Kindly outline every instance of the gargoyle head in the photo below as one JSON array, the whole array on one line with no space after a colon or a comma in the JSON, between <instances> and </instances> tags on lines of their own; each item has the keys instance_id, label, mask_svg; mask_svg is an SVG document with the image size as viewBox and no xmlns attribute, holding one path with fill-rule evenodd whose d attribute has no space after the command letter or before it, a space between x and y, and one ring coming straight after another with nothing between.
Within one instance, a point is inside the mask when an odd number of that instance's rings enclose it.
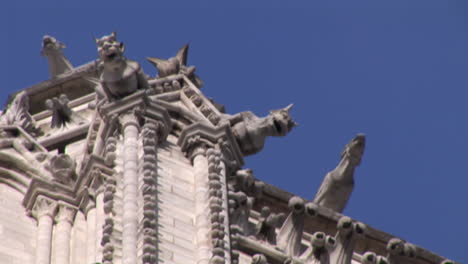
<instances>
[{"instance_id":1,"label":"gargoyle head","mask_svg":"<svg viewBox=\"0 0 468 264\"><path fill-rule=\"evenodd\" d=\"M282 109L274 110L270 111L270 115L267 117L271 120L268 120L272 123L269 125L273 126L273 131L274 135L272 136L284 136L289 133L292 129L293 127L297 126L297 123L293 121L291 116L290 116L289 112L293 105L294 104L291 104L286 107Z\"/></svg>"},{"instance_id":2,"label":"gargoyle head","mask_svg":"<svg viewBox=\"0 0 468 264\"><path fill-rule=\"evenodd\" d=\"M112 32L110 35L104 36L99 39L96 39L96 43L98 47L98 53L100 58L102 62L107 63L115 63L119 62L124 59L123 58L123 53L125 49L124 45L122 42L118 42L116 38L116 33Z\"/></svg>"},{"instance_id":3,"label":"gargoyle head","mask_svg":"<svg viewBox=\"0 0 468 264\"><path fill-rule=\"evenodd\" d=\"M48 35L44 35L42 41L42 48L41 55L46 56L48 56L51 52L55 52L60 51L64 48L65 48L65 45L53 37Z\"/></svg>"},{"instance_id":4,"label":"gargoyle head","mask_svg":"<svg viewBox=\"0 0 468 264\"><path fill-rule=\"evenodd\" d=\"M344 158L348 158L351 162L352 164L356 165L356 166L360 164L364 152L365 146L365 135L363 134L359 134L349 142L345 147L345 148L342 153L341 157Z\"/></svg>"}]
</instances>

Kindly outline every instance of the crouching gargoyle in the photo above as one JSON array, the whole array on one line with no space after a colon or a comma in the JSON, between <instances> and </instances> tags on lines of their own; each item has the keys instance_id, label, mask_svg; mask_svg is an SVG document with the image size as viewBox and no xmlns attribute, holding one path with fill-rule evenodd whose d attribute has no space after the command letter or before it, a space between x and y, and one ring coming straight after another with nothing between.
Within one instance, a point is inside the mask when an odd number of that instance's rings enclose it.
<instances>
[{"instance_id":1,"label":"crouching gargoyle","mask_svg":"<svg viewBox=\"0 0 468 264\"><path fill-rule=\"evenodd\" d=\"M341 213L344 209L350 197L354 187L354 169L360 164L365 147L365 134L359 134L347 144L341 155L341 160L335 169L327 173L313 201L319 205L320 205Z\"/></svg>"},{"instance_id":2,"label":"crouching gargoyle","mask_svg":"<svg viewBox=\"0 0 468 264\"><path fill-rule=\"evenodd\" d=\"M243 155L249 155L257 153L263 148L266 137L271 136L286 136L297 124L292 119L289 112L293 105L292 104L282 109L272 110L268 116L261 118L249 111L240 113L230 118L232 129Z\"/></svg>"},{"instance_id":3,"label":"crouching gargoyle","mask_svg":"<svg viewBox=\"0 0 468 264\"><path fill-rule=\"evenodd\" d=\"M96 40L100 60L99 65L102 70L100 76L100 80L102 91L96 91L111 101L122 98L131 94L140 89L144 89L148 88L147 78L138 62L133 61L126 59L123 55L125 49L123 43L117 41L115 31L113 33Z\"/></svg>"}]
</instances>

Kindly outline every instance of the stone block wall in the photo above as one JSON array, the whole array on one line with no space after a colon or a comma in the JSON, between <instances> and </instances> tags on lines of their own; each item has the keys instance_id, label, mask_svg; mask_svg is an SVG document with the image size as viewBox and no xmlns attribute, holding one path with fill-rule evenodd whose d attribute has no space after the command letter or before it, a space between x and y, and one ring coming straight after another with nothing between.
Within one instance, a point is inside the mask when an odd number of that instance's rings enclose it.
<instances>
[{"instance_id":1,"label":"stone block wall","mask_svg":"<svg viewBox=\"0 0 468 264\"><path fill-rule=\"evenodd\" d=\"M0 184L0 263L19 264L30 264L34 263L36 231L36 224L35 219L28 217L22 204L23 194L4 184Z\"/></svg>"}]
</instances>

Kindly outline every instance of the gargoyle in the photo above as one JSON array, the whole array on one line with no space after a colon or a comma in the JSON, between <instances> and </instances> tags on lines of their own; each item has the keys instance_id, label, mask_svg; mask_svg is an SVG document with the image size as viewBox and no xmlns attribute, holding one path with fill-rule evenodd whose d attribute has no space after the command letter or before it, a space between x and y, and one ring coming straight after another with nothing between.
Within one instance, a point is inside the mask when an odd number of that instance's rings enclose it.
<instances>
[{"instance_id":1,"label":"gargoyle","mask_svg":"<svg viewBox=\"0 0 468 264\"><path fill-rule=\"evenodd\" d=\"M158 71L158 75L157 77L161 78L180 73L184 74L199 88L204 84L199 77L194 74L195 68L194 66L187 67L188 48L190 47L186 44L178 51L175 57L172 57L166 60L158 58L152 57L148 57L147 60L156 67Z\"/></svg>"},{"instance_id":2,"label":"gargoyle","mask_svg":"<svg viewBox=\"0 0 468 264\"><path fill-rule=\"evenodd\" d=\"M102 91L109 101L122 98L135 92L139 89L147 89L148 85L147 78L138 62L133 61L126 59L123 55L125 49L123 43L117 41L115 31L111 35L105 36L99 39L96 39L101 67L102 67L102 71L100 75L100 80L102 88Z\"/></svg>"},{"instance_id":3,"label":"gargoyle","mask_svg":"<svg viewBox=\"0 0 468 264\"><path fill-rule=\"evenodd\" d=\"M82 121L80 117L72 111L68 105L69 101L68 97L64 94L61 94L58 98L54 97L46 100L46 105L48 109L52 111L51 128L57 128L64 127L68 124L66 123Z\"/></svg>"},{"instance_id":4,"label":"gargoyle","mask_svg":"<svg viewBox=\"0 0 468 264\"><path fill-rule=\"evenodd\" d=\"M15 95L15 96L8 104L5 111L2 113L0 113L0 125L17 125L35 137L43 133L36 126L36 124L33 118L29 112L29 96L23 91Z\"/></svg>"},{"instance_id":5,"label":"gargoyle","mask_svg":"<svg viewBox=\"0 0 468 264\"><path fill-rule=\"evenodd\" d=\"M240 113L230 118L232 126L232 130L240 147L241 151L243 155L249 155L257 153L263 148L266 137L271 136L286 136L297 124L292 119L289 112L293 105L292 104L282 109L272 110L268 116L261 118L249 111Z\"/></svg>"},{"instance_id":6,"label":"gargoyle","mask_svg":"<svg viewBox=\"0 0 468 264\"><path fill-rule=\"evenodd\" d=\"M42 48L41 55L47 57L49 66L49 72L51 79L59 75L72 70L73 68L72 64L68 60L63 54L62 49L66 47L64 44L58 41L53 37L45 35L42 41Z\"/></svg>"},{"instance_id":7,"label":"gargoyle","mask_svg":"<svg viewBox=\"0 0 468 264\"><path fill-rule=\"evenodd\" d=\"M328 173L325 177L315 197L313 202L320 205L341 213L344 209L350 197L354 187L354 171L361 161L365 146L365 135L359 134L347 144L341 155L341 160L336 168Z\"/></svg>"}]
</instances>

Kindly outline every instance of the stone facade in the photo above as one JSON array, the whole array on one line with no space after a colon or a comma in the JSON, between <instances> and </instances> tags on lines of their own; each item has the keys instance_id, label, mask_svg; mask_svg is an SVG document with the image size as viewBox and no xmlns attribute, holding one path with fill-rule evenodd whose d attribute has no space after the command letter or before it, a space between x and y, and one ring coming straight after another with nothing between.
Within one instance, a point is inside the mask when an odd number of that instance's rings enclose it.
<instances>
[{"instance_id":1,"label":"stone facade","mask_svg":"<svg viewBox=\"0 0 468 264\"><path fill-rule=\"evenodd\" d=\"M445 261L442 257L340 214L352 192L354 168L359 165L364 149L364 135L359 135L347 145L337 168L327 175L314 201L307 201L256 179L251 169L242 169L244 157L261 151L269 136L286 136L296 125L289 113L292 106L272 111L267 117L259 117L249 111L231 115L224 113L223 107L205 97L201 91L203 83L195 73L195 67L187 65L188 46L184 46L175 57L167 59L148 58L160 71L157 77L146 77L138 63L125 59L123 45L114 33L97 40L99 60L74 68L62 53L63 44L48 35L43 39L43 55L48 58L51 79L17 93L0 116L0 233L5 239L0 246L0 263L73 264L112 263L116 264L157 263L179 264L314 263L348 264L353 263L392 263L437 264Z\"/></svg>"}]
</instances>

